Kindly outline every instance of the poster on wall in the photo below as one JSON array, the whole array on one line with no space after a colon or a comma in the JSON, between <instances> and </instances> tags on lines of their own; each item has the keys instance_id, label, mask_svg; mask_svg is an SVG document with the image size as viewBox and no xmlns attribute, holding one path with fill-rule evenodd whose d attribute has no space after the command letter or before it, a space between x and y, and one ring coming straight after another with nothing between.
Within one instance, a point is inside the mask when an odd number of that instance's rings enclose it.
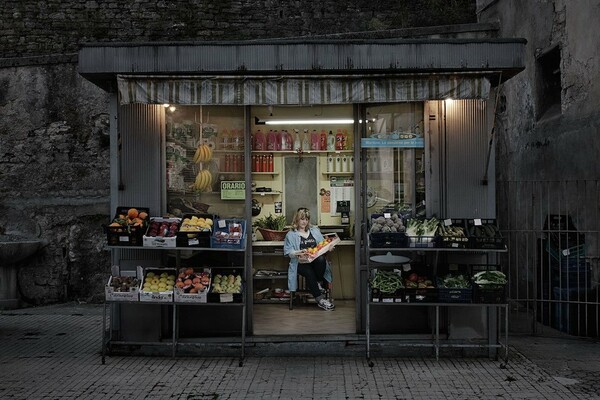
<instances>
[{"instance_id":1,"label":"poster on wall","mask_svg":"<svg viewBox=\"0 0 600 400\"><path fill-rule=\"evenodd\" d=\"M222 181L220 186L221 198L223 200L245 200L245 181Z\"/></svg>"},{"instance_id":2,"label":"poster on wall","mask_svg":"<svg viewBox=\"0 0 600 400\"><path fill-rule=\"evenodd\" d=\"M353 177L341 176L330 176L330 212L332 216L339 216L339 212L337 211L337 207L338 201L351 201L353 196L354 182Z\"/></svg>"}]
</instances>

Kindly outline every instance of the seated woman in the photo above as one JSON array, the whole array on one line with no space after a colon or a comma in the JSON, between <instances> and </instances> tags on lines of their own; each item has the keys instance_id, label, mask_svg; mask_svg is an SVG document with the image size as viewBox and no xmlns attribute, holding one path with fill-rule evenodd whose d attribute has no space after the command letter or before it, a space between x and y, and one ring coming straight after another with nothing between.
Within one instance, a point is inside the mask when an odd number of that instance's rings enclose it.
<instances>
[{"instance_id":1,"label":"seated woman","mask_svg":"<svg viewBox=\"0 0 600 400\"><path fill-rule=\"evenodd\" d=\"M292 228L286 235L284 243L284 255L288 255L290 258L288 273L288 289L293 292L297 290L297 273L305 277L306 283L310 292L314 297L318 306L327 311L335 309L334 304L325 298L320 286L320 282L327 283L328 286L332 281L332 274L330 266L323 254L309 263L299 263L299 259L307 255L307 249L315 246L324 239L318 227L310 224L310 211L306 208L299 208L293 217Z\"/></svg>"}]
</instances>

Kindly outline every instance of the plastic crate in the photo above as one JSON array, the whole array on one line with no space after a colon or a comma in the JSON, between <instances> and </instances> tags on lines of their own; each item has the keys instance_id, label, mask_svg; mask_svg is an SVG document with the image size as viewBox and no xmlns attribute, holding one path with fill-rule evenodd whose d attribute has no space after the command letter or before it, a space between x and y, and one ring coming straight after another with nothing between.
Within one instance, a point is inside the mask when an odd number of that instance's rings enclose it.
<instances>
[{"instance_id":1,"label":"plastic crate","mask_svg":"<svg viewBox=\"0 0 600 400\"><path fill-rule=\"evenodd\" d=\"M440 302L445 303L471 303L473 299L473 288L438 288L438 297Z\"/></svg>"},{"instance_id":2,"label":"plastic crate","mask_svg":"<svg viewBox=\"0 0 600 400\"><path fill-rule=\"evenodd\" d=\"M458 227L462 228L464 232L464 236L439 235L439 228L438 230L437 243L437 247L446 248L467 248L469 245L469 240L467 232L466 219L445 219L440 222L441 226L450 227Z\"/></svg>"},{"instance_id":3,"label":"plastic crate","mask_svg":"<svg viewBox=\"0 0 600 400\"><path fill-rule=\"evenodd\" d=\"M215 293L214 290L216 286L214 283L211 290L208 294L208 303L242 303L245 291L244 278L244 267L236 268L220 268L216 267L212 269L213 273L213 282L217 282L217 275L226 276L232 275L234 279L240 276L242 281L241 289L240 293Z\"/></svg>"},{"instance_id":4,"label":"plastic crate","mask_svg":"<svg viewBox=\"0 0 600 400\"><path fill-rule=\"evenodd\" d=\"M414 303L428 303L437 302L439 297L439 292L437 288L403 288L399 290L401 301L403 302Z\"/></svg>"},{"instance_id":5,"label":"plastic crate","mask_svg":"<svg viewBox=\"0 0 600 400\"><path fill-rule=\"evenodd\" d=\"M194 232L184 231L182 233L183 221L187 218L191 218L195 216L199 218L210 218L213 222L213 228L219 216L211 214L185 214L182 219L182 224L176 236L176 243L177 247L192 247L209 248L211 245L211 238L213 231L212 227L209 231Z\"/></svg>"},{"instance_id":6,"label":"plastic crate","mask_svg":"<svg viewBox=\"0 0 600 400\"><path fill-rule=\"evenodd\" d=\"M467 222L467 229L469 237L469 246L473 248L482 249L503 249L505 246L505 240L498 229L496 219L469 219ZM475 233L477 226L486 226L488 225L493 226L496 232L496 236L476 236Z\"/></svg>"},{"instance_id":7,"label":"plastic crate","mask_svg":"<svg viewBox=\"0 0 600 400\"><path fill-rule=\"evenodd\" d=\"M370 241L370 246L374 248L382 248L407 247L407 235L403 232L373 232L369 233ZM395 214L391 212L388 217L388 213L383 214L379 213L371 215L370 220L369 227L371 228L372 224L371 220L383 217L386 221L391 219L391 215ZM400 219L402 219L400 214L396 213Z\"/></svg>"},{"instance_id":8,"label":"plastic crate","mask_svg":"<svg viewBox=\"0 0 600 400\"><path fill-rule=\"evenodd\" d=\"M408 247L419 248L432 248L437 246L436 237L432 236L408 236Z\"/></svg>"},{"instance_id":9,"label":"plastic crate","mask_svg":"<svg viewBox=\"0 0 600 400\"><path fill-rule=\"evenodd\" d=\"M242 219L230 218L232 219L218 219L216 223L213 226L213 233L211 237L211 248L237 249L243 249L245 246L247 234L246 233L246 221Z\"/></svg>"},{"instance_id":10,"label":"plastic crate","mask_svg":"<svg viewBox=\"0 0 600 400\"><path fill-rule=\"evenodd\" d=\"M506 303L506 285L499 287L487 287L474 284L473 287L473 303L490 304L501 304Z\"/></svg>"},{"instance_id":11,"label":"plastic crate","mask_svg":"<svg viewBox=\"0 0 600 400\"><path fill-rule=\"evenodd\" d=\"M107 225L103 225L103 228L107 236L107 242L109 246L143 246L143 237L148 225L148 217L144 224L136 227L132 225L115 227ZM149 208L139 207L128 207L118 206L116 210L113 220L118 219L119 215L127 215L128 210L135 208L140 212L144 212L149 216Z\"/></svg>"}]
</instances>

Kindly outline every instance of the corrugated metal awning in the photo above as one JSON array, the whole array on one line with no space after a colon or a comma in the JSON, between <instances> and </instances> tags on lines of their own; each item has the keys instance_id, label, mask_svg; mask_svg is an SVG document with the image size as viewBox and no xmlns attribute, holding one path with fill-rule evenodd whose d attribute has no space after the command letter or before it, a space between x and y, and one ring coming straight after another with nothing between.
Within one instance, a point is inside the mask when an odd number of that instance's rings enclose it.
<instances>
[{"instance_id":1,"label":"corrugated metal awning","mask_svg":"<svg viewBox=\"0 0 600 400\"><path fill-rule=\"evenodd\" d=\"M197 77L158 77L118 76L119 100L121 104L141 103L160 104L217 105L306 105L394 102L436 100L449 98L458 99L484 99L488 97L490 86L489 80L482 76L446 75L429 74L425 76L399 77L311 77L307 78L279 77L267 78Z\"/></svg>"},{"instance_id":2,"label":"corrugated metal awning","mask_svg":"<svg viewBox=\"0 0 600 400\"><path fill-rule=\"evenodd\" d=\"M106 90L119 91L122 103L142 102L151 103L210 104L331 104L366 102L383 102L454 98L486 98L490 86L507 79L524 69L525 39L463 39L303 40L179 43L109 43L85 45L79 52L79 71L82 76Z\"/></svg>"}]
</instances>

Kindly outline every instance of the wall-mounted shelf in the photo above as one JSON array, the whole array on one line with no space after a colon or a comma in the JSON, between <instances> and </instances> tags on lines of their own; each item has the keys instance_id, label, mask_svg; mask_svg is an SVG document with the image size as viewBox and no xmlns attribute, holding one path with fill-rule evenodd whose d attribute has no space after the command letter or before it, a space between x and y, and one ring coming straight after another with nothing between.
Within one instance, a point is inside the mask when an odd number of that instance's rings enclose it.
<instances>
[{"instance_id":1,"label":"wall-mounted shelf","mask_svg":"<svg viewBox=\"0 0 600 400\"><path fill-rule=\"evenodd\" d=\"M257 154L262 153L285 154L291 154L295 155L302 154L304 155L309 154L328 154L326 153L335 154L340 154L344 153L347 154L354 153L354 150L305 150L300 152L292 150L281 150L277 151L271 150L254 150L250 153Z\"/></svg>"},{"instance_id":2,"label":"wall-mounted shelf","mask_svg":"<svg viewBox=\"0 0 600 400\"><path fill-rule=\"evenodd\" d=\"M354 172L324 172L321 174L328 176L353 176L354 174Z\"/></svg>"},{"instance_id":3,"label":"wall-mounted shelf","mask_svg":"<svg viewBox=\"0 0 600 400\"><path fill-rule=\"evenodd\" d=\"M259 195L263 196L268 195L281 195L282 193L278 191L273 191L271 192L252 192L252 195Z\"/></svg>"},{"instance_id":4,"label":"wall-mounted shelf","mask_svg":"<svg viewBox=\"0 0 600 400\"><path fill-rule=\"evenodd\" d=\"M279 172L254 172L253 170L252 175L270 175L274 176L279 175Z\"/></svg>"}]
</instances>

